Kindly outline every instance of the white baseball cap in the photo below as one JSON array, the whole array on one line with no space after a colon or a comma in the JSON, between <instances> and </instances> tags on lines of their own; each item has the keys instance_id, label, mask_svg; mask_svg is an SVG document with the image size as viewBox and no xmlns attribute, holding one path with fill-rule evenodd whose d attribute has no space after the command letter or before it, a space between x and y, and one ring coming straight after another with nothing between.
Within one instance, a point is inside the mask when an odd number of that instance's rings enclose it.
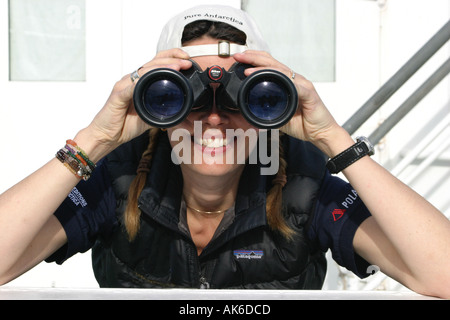
<instances>
[{"instance_id":1,"label":"white baseball cap","mask_svg":"<svg viewBox=\"0 0 450 320\"><path fill-rule=\"evenodd\" d=\"M229 56L247 50L257 50L269 52L269 48L266 42L263 38L253 18L247 13L242 10L233 7L220 5L203 5L194 7L183 12L172 18L165 26L162 31L157 47L157 52L176 48L180 48L187 52L192 57L204 55L210 55ZM226 23L245 33L247 37L246 45L244 46L230 43L226 41L220 41L218 45L204 45L183 47L181 42L184 29L186 25L199 20L206 20Z\"/></svg>"}]
</instances>

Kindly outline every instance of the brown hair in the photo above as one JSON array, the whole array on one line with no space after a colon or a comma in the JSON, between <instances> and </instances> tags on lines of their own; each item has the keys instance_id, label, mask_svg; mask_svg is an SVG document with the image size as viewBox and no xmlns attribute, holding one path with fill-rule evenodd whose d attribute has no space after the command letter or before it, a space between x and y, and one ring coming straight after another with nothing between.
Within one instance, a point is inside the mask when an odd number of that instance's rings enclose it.
<instances>
[{"instance_id":1,"label":"brown hair","mask_svg":"<svg viewBox=\"0 0 450 320\"><path fill-rule=\"evenodd\" d=\"M247 37L245 33L225 23L220 22L216 22L205 20L199 20L186 25L185 29L184 29L181 42L185 43L192 40L200 38L203 36L208 36L214 39L225 40L241 45L245 45L246 43Z\"/></svg>"},{"instance_id":2,"label":"brown hair","mask_svg":"<svg viewBox=\"0 0 450 320\"><path fill-rule=\"evenodd\" d=\"M130 186L128 194L128 201L124 216L124 223L130 242L134 240L138 232L140 225L140 221L141 211L138 207L138 199L145 185L149 171L154 151L155 151L161 130L155 128L149 130L149 143L141 158L137 171L137 174Z\"/></svg>"},{"instance_id":3,"label":"brown hair","mask_svg":"<svg viewBox=\"0 0 450 320\"><path fill-rule=\"evenodd\" d=\"M276 175L272 181L272 188L268 191L266 199L266 213L269 226L272 230L280 232L287 240L292 240L295 233L293 229L287 224L284 218L284 209L282 203L282 192L284 187L287 182L287 177L286 173L287 169L287 163L284 157L284 150L283 145L281 139L279 142L279 167L278 171ZM269 147L272 143L268 141Z\"/></svg>"},{"instance_id":4,"label":"brown hair","mask_svg":"<svg viewBox=\"0 0 450 320\"><path fill-rule=\"evenodd\" d=\"M149 144L141 159L137 170L137 174L130 186L128 197L128 203L125 211L124 218L125 227L130 241L134 240L139 230L141 213L138 207L138 198L144 187L150 167L153 154L156 146L161 129L151 129L149 133L150 137ZM282 199L282 190L286 182L286 168L287 164L283 156L283 150L281 142L280 144L280 151L279 170L272 182L273 185L267 194L266 207L266 212L269 226L272 230L280 232L286 239L291 240L295 232L288 226L283 216ZM206 35L216 39L225 40L244 45L246 42L246 35L239 30L225 23L202 20L188 24L185 28L182 39L182 43L184 43Z\"/></svg>"}]
</instances>

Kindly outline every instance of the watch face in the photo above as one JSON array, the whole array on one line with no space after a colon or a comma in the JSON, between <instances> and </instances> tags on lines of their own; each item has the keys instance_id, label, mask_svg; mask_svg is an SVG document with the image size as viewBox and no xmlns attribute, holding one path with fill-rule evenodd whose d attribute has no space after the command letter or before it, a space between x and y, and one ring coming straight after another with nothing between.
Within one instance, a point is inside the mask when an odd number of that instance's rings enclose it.
<instances>
[{"instance_id":1,"label":"watch face","mask_svg":"<svg viewBox=\"0 0 450 320\"><path fill-rule=\"evenodd\" d=\"M368 155L370 156L374 155L375 151L374 147L370 141L369 140L369 139L363 136L359 137L357 137L357 141L360 142L364 142L368 149Z\"/></svg>"},{"instance_id":2,"label":"watch face","mask_svg":"<svg viewBox=\"0 0 450 320\"><path fill-rule=\"evenodd\" d=\"M356 148L357 152L361 154L364 153L365 150L360 146L359 146L357 147Z\"/></svg>"}]
</instances>

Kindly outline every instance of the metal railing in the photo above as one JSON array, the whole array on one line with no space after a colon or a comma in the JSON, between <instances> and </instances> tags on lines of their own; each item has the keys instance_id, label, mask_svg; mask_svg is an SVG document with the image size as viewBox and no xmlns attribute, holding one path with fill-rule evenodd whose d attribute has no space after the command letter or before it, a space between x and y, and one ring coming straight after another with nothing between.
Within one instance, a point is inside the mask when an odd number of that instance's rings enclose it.
<instances>
[{"instance_id":1,"label":"metal railing","mask_svg":"<svg viewBox=\"0 0 450 320\"><path fill-rule=\"evenodd\" d=\"M363 124L401 87L450 39L450 19L416 54L412 56L408 62L404 65L342 126L351 134L352 134ZM409 98L387 119L381 125L368 139L375 145L408 113L450 72L450 58Z\"/></svg>"}]
</instances>

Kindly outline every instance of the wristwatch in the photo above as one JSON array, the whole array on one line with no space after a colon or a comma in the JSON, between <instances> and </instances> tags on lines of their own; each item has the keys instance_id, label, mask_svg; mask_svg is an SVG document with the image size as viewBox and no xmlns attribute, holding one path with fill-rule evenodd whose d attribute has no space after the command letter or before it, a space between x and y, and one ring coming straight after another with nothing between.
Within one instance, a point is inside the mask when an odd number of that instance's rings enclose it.
<instances>
[{"instance_id":1,"label":"wristwatch","mask_svg":"<svg viewBox=\"0 0 450 320\"><path fill-rule=\"evenodd\" d=\"M326 166L332 174L336 174L340 172L355 162L367 155L371 156L375 153L374 147L366 137L357 137L357 143L352 146L338 155L328 161Z\"/></svg>"}]
</instances>

